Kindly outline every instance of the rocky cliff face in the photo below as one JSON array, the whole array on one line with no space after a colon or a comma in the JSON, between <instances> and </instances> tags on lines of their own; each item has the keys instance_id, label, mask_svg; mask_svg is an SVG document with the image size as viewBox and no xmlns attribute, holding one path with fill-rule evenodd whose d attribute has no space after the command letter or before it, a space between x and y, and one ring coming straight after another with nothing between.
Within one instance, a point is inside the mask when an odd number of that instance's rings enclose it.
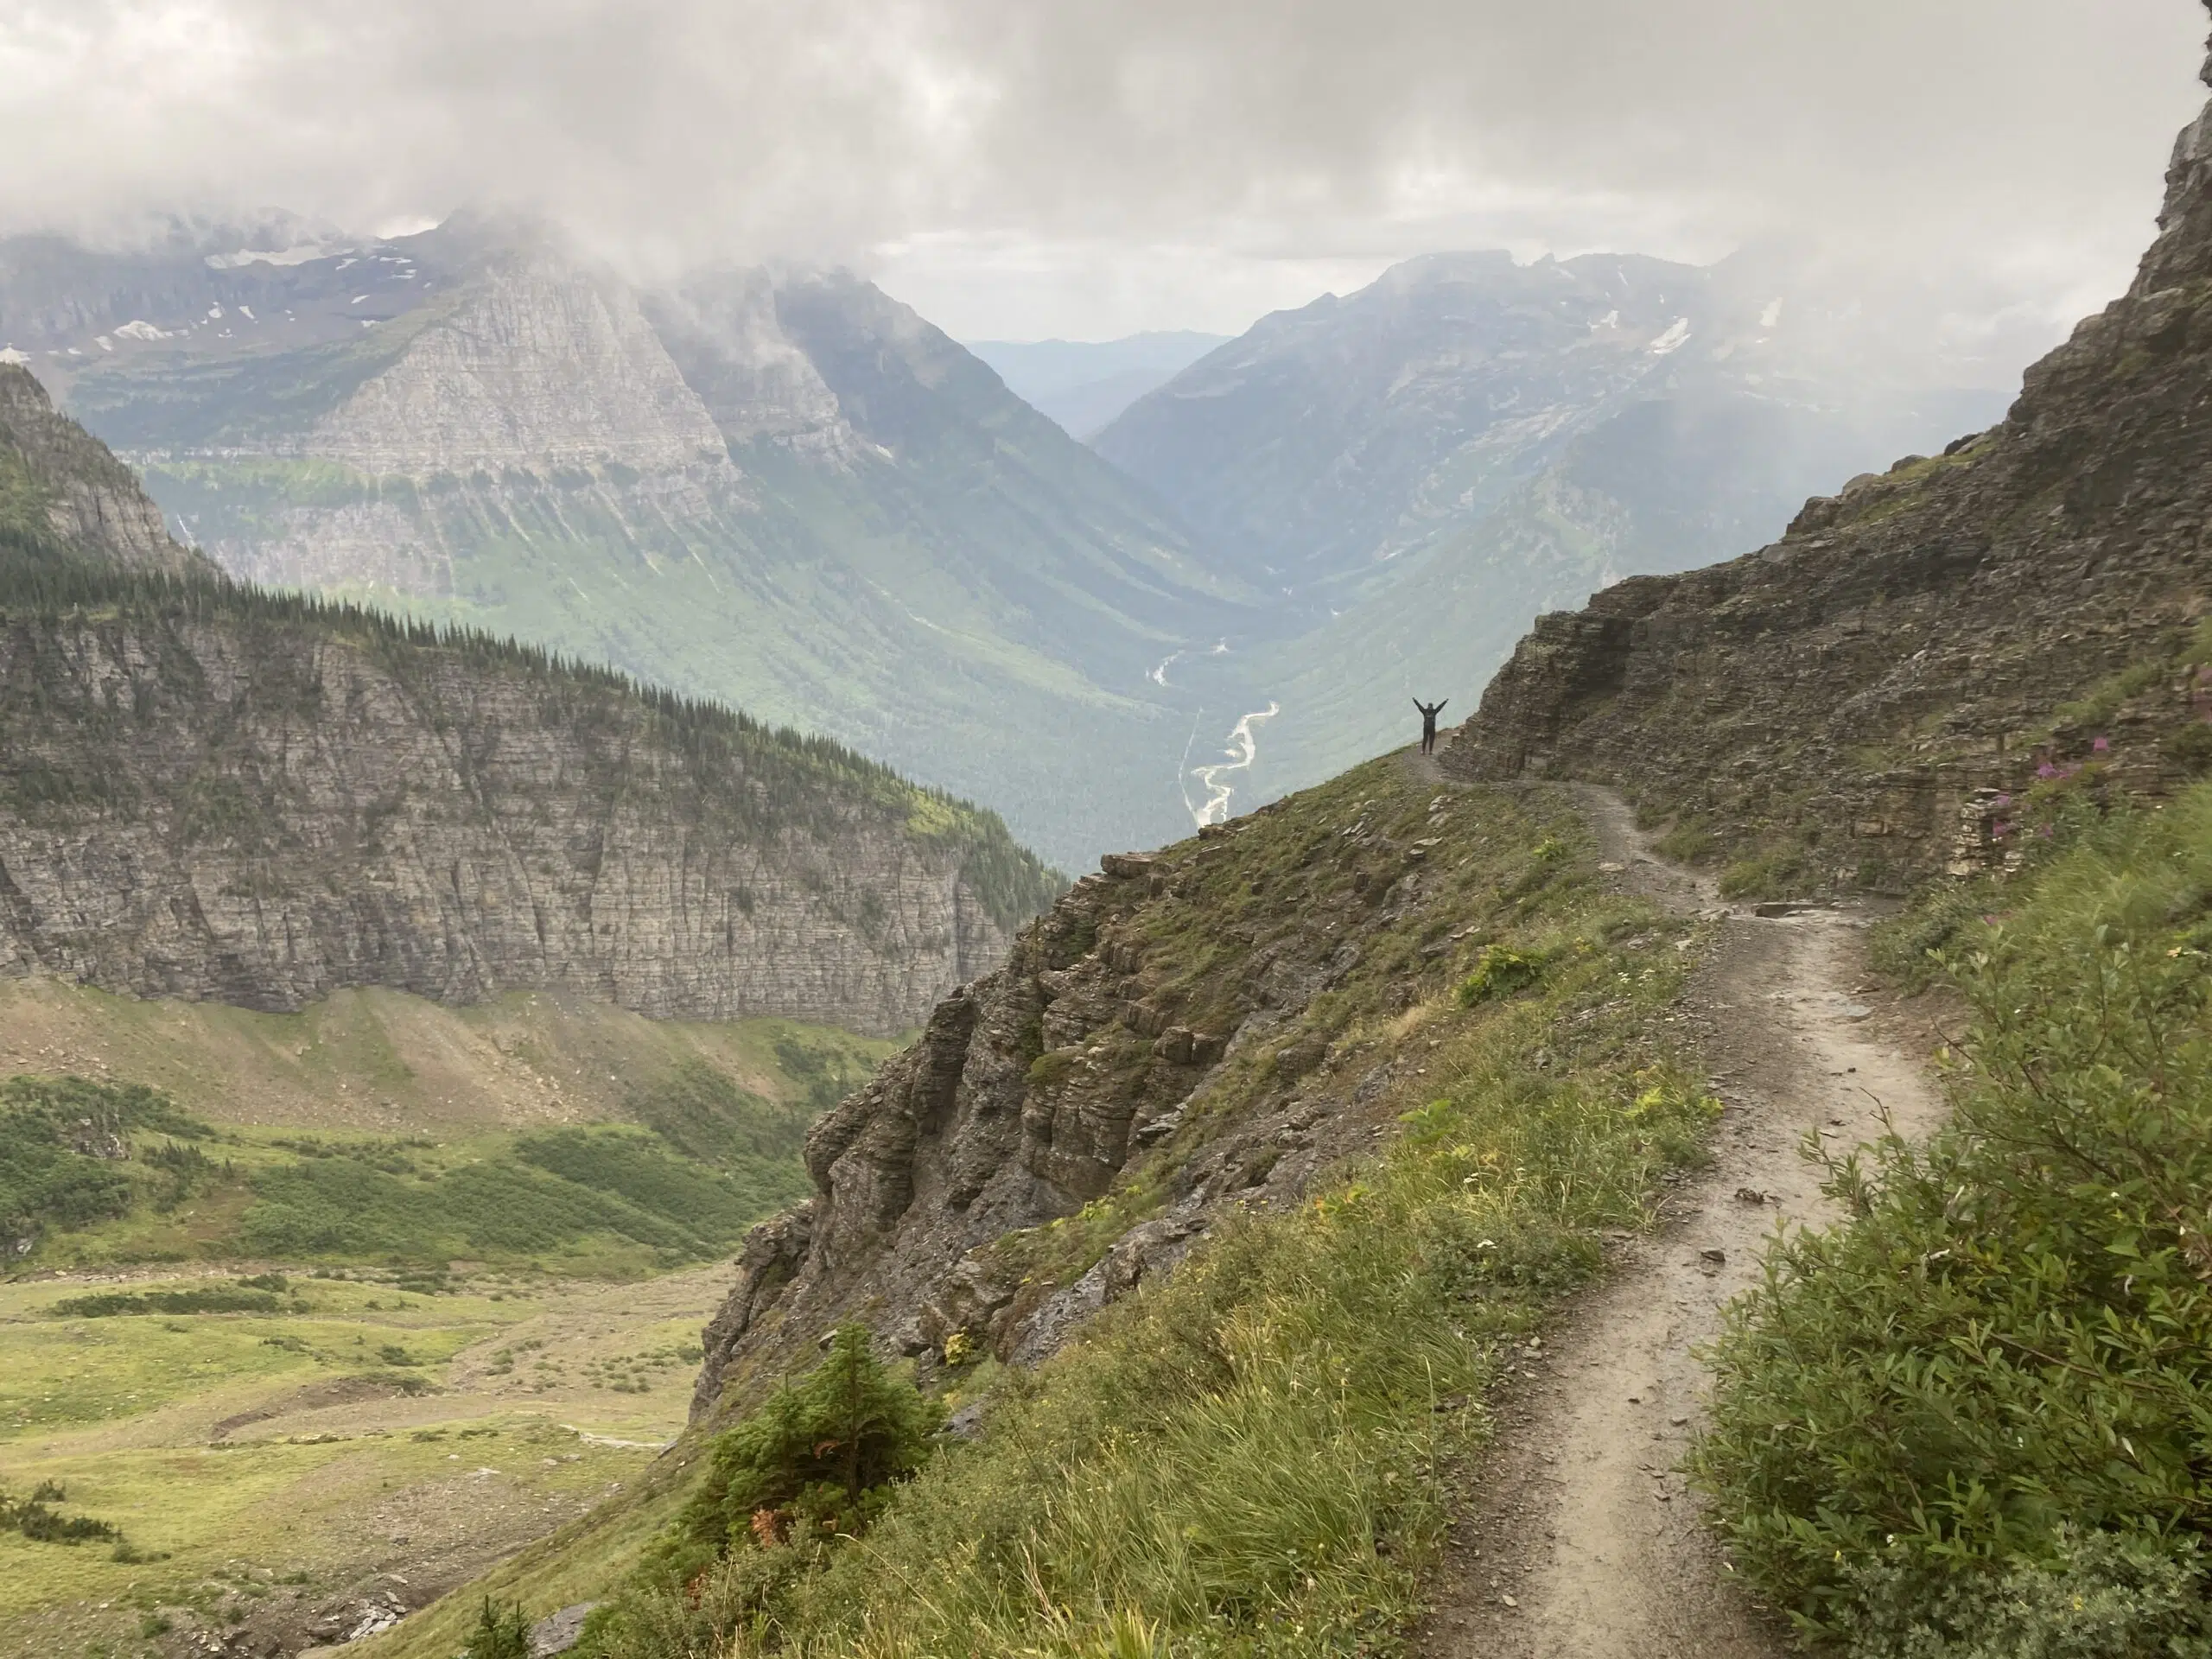
<instances>
[{"instance_id":1,"label":"rocky cliff face","mask_svg":"<svg viewBox=\"0 0 2212 1659\"><path fill-rule=\"evenodd\" d=\"M816 1197L755 1230L741 1255L740 1285L709 1330L694 1418L703 1420L848 1316L866 1319L890 1345L932 1363L950 1338L1025 1363L1052 1352L1084 1317L1167 1268L1231 1208L1293 1202L1319 1171L1383 1132L1419 1082L1427 1039L1402 1041L1393 1022L1464 968L1479 919L1512 904L1561 803L1518 805L1495 791L1446 796L1393 757L1152 855L1112 855L1020 936L1005 966L938 1004L918 1040L815 1128L806 1148Z\"/></svg>"},{"instance_id":2,"label":"rocky cliff face","mask_svg":"<svg viewBox=\"0 0 2212 1659\"><path fill-rule=\"evenodd\" d=\"M1677 817L1688 836L1763 857L1779 880L1894 886L1942 868L1969 871L2006 856L2008 798L2052 771L2089 761L2137 789L2157 791L2212 762L2203 618L2212 590L2204 535L2212 500L2212 171L2202 118L2177 144L2159 236L2132 289L2027 373L2021 395L2000 426L1808 502L1782 541L1732 563L1682 575L1635 578L1599 594L1584 611L1542 617L1446 749L1443 765L1463 778L1581 777L1620 781L1650 814Z\"/></svg>"},{"instance_id":3,"label":"rocky cliff face","mask_svg":"<svg viewBox=\"0 0 2212 1659\"><path fill-rule=\"evenodd\" d=\"M263 1009L293 1009L346 986L379 985L460 1002L521 987L575 990L651 1015L724 1019L774 1013L888 1035L914 1027L944 992L1001 961L1014 925L1050 895L1049 879L994 820L919 790L826 742L770 733L741 717L486 640L237 588L180 548L125 561L140 543L118 537L22 546L0 577L0 972L57 974L118 992L213 998ZM0 454L43 457L40 499L105 502L99 524L157 536L159 521L107 453L18 388L0 416Z\"/></svg>"},{"instance_id":4,"label":"rocky cliff face","mask_svg":"<svg viewBox=\"0 0 2212 1659\"><path fill-rule=\"evenodd\" d=\"M378 984L459 1002L523 987L575 989L651 1015L728 1019L777 1013L886 1035L915 1026L944 991L1002 957L1008 931L962 873L962 849L910 832L906 802L842 793L716 716L660 712L626 690L418 640L397 651L375 631L193 613L101 620L11 616L0 624L0 725L9 735L0 790L0 971L56 973L113 990L292 1009L346 986Z\"/></svg>"}]
</instances>

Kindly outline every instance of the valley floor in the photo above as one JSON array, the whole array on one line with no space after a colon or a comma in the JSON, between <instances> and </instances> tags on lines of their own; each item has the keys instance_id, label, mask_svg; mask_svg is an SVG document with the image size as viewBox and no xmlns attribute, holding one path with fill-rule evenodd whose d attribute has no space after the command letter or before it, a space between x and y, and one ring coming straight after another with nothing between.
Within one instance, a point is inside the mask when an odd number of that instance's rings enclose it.
<instances>
[{"instance_id":1,"label":"valley floor","mask_svg":"<svg viewBox=\"0 0 2212 1659\"><path fill-rule=\"evenodd\" d=\"M682 1428L690 1401L701 1324L728 1291L734 1269L726 1262L626 1285L483 1274L440 1293L395 1287L387 1275L289 1278L286 1311L272 1313L54 1315L55 1303L104 1294L142 1296L236 1285L236 1279L149 1273L52 1277L0 1286L0 1488L19 1500L48 1482L63 1490L60 1512L109 1523L123 1538L66 1544L0 1532L0 1656L284 1651L365 1633L430 1600L625 1487Z\"/></svg>"},{"instance_id":2,"label":"valley floor","mask_svg":"<svg viewBox=\"0 0 2212 1659\"><path fill-rule=\"evenodd\" d=\"M1735 1586L1680 1471L1709 1382L1694 1351L1717 1333L1721 1306L1758 1279L1764 1243L1777 1230L1837 1220L1803 1148L1809 1136L1843 1148L1895 1130L1913 1137L1935 1126L1942 1109L1922 1060L1936 1039L1926 1011L1909 1012L1866 976L1862 910L1824 907L1768 917L1722 906L1708 878L1657 860L1618 798L1593 789L1585 798L1614 879L1678 912L1701 912L1723 921L1716 946L1691 983L1690 1001L1726 1110L1713 1141L1713 1161L1669 1194L1659 1231L1623 1244L1613 1272L1551 1337L1530 1346L1497 1396L1497 1438L1435 1578L1433 1607L1413 1646L1423 1659L1772 1659L1789 1644Z\"/></svg>"}]
</instances>

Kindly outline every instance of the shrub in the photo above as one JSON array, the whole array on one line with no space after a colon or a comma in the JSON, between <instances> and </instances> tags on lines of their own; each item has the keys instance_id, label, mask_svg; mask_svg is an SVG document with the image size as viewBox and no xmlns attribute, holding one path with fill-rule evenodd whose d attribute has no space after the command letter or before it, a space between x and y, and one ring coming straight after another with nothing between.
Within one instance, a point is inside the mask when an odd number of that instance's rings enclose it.
<instances>
[{"instance_id":1,"label":"shrub","mask_svg":"<svg viewBox=\"0 0 2212 1659\"><path fill-rule=\"evenodd\" d=\"M519 1604L499 1605L486 1598L480 1605L479 1620L460 1659L531 1659L534 1650L530 1634L531 1625Z\"/></svg>"},{"instance_id":2,"label":"shrub","mask_svg":"<svg viewBox=\"0 0 2212 1659\"><path fill-rule=\"evenodd\" d=\"M589 1655L677 1654L712 1651L773 1592L817 1567L831 1541L859 1535L881 1511L893 1486L911 1478L929 1458L942 1409L874 1357L866 1326L849 1323L834 1333L823 1360L796 1384L787 1380L754 1411L716 1439L703 1484L650 1552L639 1576L626 1591L595 1611L587 1627L582 1651Z\"/></svg>"},{"instance_id":3,"label":"shrub","mask_svg":"<svg viewBox=\"0 0 2212 1659\"><path fill-rule=\"evenodd\" d=\"M122 1317L157 1313L167 1315L239 1313L276 1313L286 1306L275 1294L264 1290L225 1286L143 1293L97 1293L57 1300L46 1310L50 1317L97 1318Z\"/></svg>"},{"instance_id":4,"label":"shrub","mask_svg":"<svg viewBox=\"0 0 2212 1659\"><path fill-rule=\"evenodd\" d=\"M1542 976L1542 961L1502 944L1484 945L1478 954L1473 970L1462 981L1457 990L1457 1000L1461 1007L1470 1007L1486 1001L1504 998L1535 984Z\"/></svg>"},{"instance_id":5,"label":"shrub","mask_svg":"<svg viewBox=\"0 0 2212 1659\"><path fill-rule=\"evenodd\" d=\"M2193 1540L2159 1541L2061 1529L2052 1563L2019 1565L2003 1573L1961 1574L1901 1559L1910 1552L1892 1552L1848 1575L1866 1611L1850 1642L1850 1659L2204 1659L2210 1655L2200 1551Z\"/></svg>"},{"instance_id":6,"label":"shrub","mask_svg":"<svg viewBox=\"0 0 2212 1659\"><path fill-rule=\"evenodd\" d=\"M718 1554L734 1545L779 1541L791 1535L857 1535L880 1510L892 1484L910 1478L926 1459L938 1420L937 1408L906 1379L894 1376L874 1357L867 1327L849 1323L836 1332L824 1358L802 1382L780 1386L756 1411L718 1440L706 1486L688 1510L685 1525L694 1536L715 1544Z\"/></svg>"},{"instance_id":7,"label":"shrub","mask_svg":"<svg viewBox=\"0 0 2212 1659\"><path fill-rule=\"evenodd\" d=\"M11 1530L33 1541L74 1544L88 1541L120 1540L121 1535L114 1526L86 1516L65 1517L47 1506L66 1501L66 1491L51 1482L41 1483L27 1498L14 1501L0 1491L0 1530Z\"/></svg>"},{"instance_id":8,"label":"shrub","mask_svg":"<svg viewBox=\"0 0 2212 1659\"><path fill-rule=\"evenodd\" d=\"M2212 1245L2202 1195L2212 1187L2212 788L2199 787L2164 811L2126 814L2086 829L2015 909L1948 964L1974 1007L1974 1031L1950 1077L1954 1121L1921 1148L1887 1141L1866 1166L1848 1157L1829 1164L1827 1188L1853 1216L1842 1229L1795 1235L1773 1252L1764 1285L1732 1312L1713 1356L1719 1378L1712 1427L1694 1457L1740 1567L1810 1629L1840 1636L1890 1630L1885 1655L1951 1654L1952 1608L2073 1605L2053 1584L2097 1580L2110 1618L2158 1630L2188 1602L2160 1560L2195 1573L2193 1540L2212 1526ZM2074 1638L2048 1619L2033 1652L2072 1653ZM1938 1634L1906 1639L1916 1620Z\"/></svg>"}]
</instances>

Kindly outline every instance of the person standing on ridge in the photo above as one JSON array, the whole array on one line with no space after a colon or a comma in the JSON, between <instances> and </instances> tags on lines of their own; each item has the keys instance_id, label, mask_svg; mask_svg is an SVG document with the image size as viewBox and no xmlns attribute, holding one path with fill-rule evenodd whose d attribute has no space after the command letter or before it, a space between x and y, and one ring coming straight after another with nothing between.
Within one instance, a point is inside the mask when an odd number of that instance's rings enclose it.
<instances>
[{"instance_id":1,"label":"person standing on ridge","mask_svg":"<svg viewBox=\"0 0 2212 1659\"><path fill-rule=\"evenodd\" d=\"M1419 699L1414 699L1414 705L1422 716L1421 753L1425 757L1433 754L1435 747L1437 730L1437 716L1448 702L1448 699L1441 701L1433 706L1421 703Z\"/></svg>"}]
</instances>

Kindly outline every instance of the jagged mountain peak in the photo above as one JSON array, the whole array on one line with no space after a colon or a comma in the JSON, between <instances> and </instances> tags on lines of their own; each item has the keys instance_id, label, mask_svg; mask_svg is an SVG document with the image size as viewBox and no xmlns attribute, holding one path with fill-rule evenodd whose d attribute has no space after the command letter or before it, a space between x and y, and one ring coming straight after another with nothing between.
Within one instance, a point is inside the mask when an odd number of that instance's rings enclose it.
<instances>
[{"instance_id":1,"label":"jagged mountain peak","mask_svg":"<svg viewBox=\"0 0 2212 1659\"><path fill-rule=\"evenodd\" d=\"M2131 294L2139 297L2212 274L2212 104L2177 136L2167 172L2165 197L2158 220L2161 232L2143 258ZM2208 58L2198 78L2212 87L2212 41L2208 41Z\"/></svg>"}]
</instances>

